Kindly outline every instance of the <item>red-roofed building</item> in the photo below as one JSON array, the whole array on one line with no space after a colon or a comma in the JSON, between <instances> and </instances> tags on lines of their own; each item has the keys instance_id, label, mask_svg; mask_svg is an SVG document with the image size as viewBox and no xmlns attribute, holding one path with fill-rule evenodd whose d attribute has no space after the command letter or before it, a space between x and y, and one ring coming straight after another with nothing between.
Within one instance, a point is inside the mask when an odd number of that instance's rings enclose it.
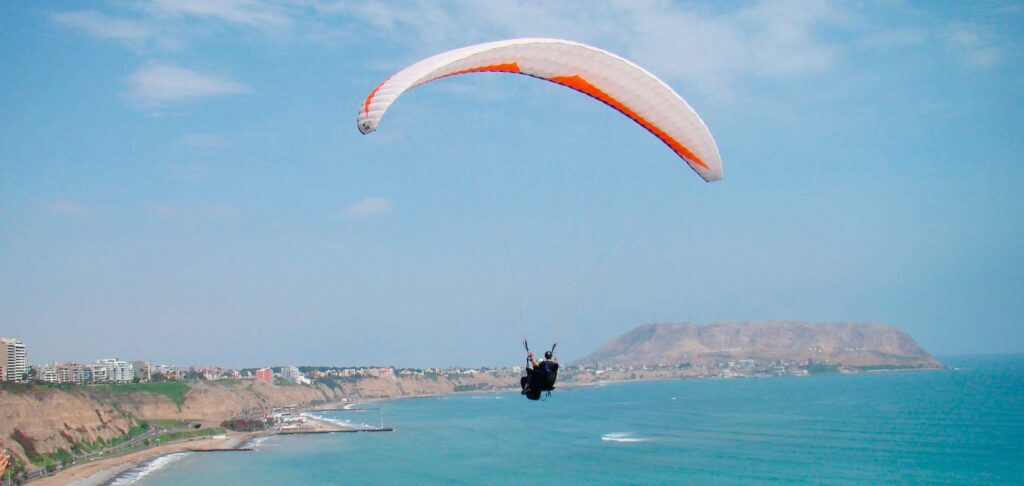
<instances>
[{"instance_id":1,"label":"red-roofed building","mask_svg":"<svg viewBox=\"0 0 1024 486\"><path fill-rule=\"evenodd\" d=\"M256 380L266 382L264 383L271 384L272 382L272 373L270 368L265 368L256 370L255 374Z\"/></svg>"}]
</instances>

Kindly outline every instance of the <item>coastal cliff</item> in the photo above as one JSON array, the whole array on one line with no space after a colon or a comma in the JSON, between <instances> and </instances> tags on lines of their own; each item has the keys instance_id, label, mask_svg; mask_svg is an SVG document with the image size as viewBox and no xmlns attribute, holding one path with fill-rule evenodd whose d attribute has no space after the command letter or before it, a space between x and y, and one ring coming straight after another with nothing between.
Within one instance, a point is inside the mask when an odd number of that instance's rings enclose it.
<instances>
[{"instance_id":1,"label":"coastal cliff","mask_svg":"<svg viewBox=\"0 0 1024 486\"><path fill-rule=\"evenodd\" d=\"M492 391L517 388L519 373L511 370L396 374L389 368L382 376L321 377L310 384L271 385L254 379L80 386L17 385L0 387L0 447L12 451L22 462L45 455L68 457L85 448L91 451L145 432L145 420L168 420L197 422L209 427L237 418L261 420L271 408L306 407L363 400L438 395L468 391ZM891 369L928 369L942 366L906 334L894 328L876 324L771 322L767 323L653 324L638 326L559 372L560 384L617 380L703 377L761 376L823 372L858 372Z\"/></svg>"},{"instance_id":2,"label":"coastal cliff","mask_svg":"<svg viewBox=\"0 0 1024 486\"><path fill-rule=\"evenodd\" d=\"M299 407L373 399L439 395L462 391L486 391L507 388L518 381L517 375L507 372L451 375L364 377L302 385L273 385L253 380L198 381L194 383L158 383L59 387L22 385L0 388L0 448L12 451L21 462L29 462L32 457L67 453L86 444L104 444L128 438L130 431L138 431L142 422L150 420L179 420L198 422L210 427L238 417L261 418L272 408Z\"/></svg>"},{"instance_id":3,"label":"coastal cliff","mask_svg":"<svg viewBox=\"0 0 1024 486\"><path fill-rule=\"evenodd\" d=\"M45 390L33 389L19 392L0 390L0 447L16 452L22 459L39 454L49 454L58 449L70 450L73 444L112 440L127 435L135 421L117 409L114 404L101 402L81 391Z\"/></svg>"},{"instance_id":4,"label":"coastal cliff","mask_svg":"<svg viewBox=\"0 0 1024 486\"><path fill-rule=\"evenodd\" d=\"M648 324L639 326L616 338L598 350L576 361L575 364L590 366L600 365L609 366L676 365L686 363L714 363L743 359L768 361L813 362L853 368L938 368L942 365L903 331L882 324L837 323L769 322L754 323L740 323L688 324Z\"/></svg>"}]
</instances>

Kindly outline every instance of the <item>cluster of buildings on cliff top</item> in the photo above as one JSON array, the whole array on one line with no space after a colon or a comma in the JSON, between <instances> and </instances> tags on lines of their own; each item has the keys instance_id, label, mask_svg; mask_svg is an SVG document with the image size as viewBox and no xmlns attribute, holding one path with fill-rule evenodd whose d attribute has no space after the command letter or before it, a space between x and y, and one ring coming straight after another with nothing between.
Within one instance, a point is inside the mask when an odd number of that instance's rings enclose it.
<instances>
[{"instance_id":1,"label":"cluster of buildings on cliff top","mask_svg":"<svg viewBox=\"0 0 1024 486\"><path fill-rule=\"evenodd\" d=\"M154 365L146 361L127 361L116 358L99 359L92 363L56 362L38 365L27 365L27 346L18 339L0 337L0 381L15 382L37 382L57 384L80 384L125 383L157 381L234 380L246 379L272 383L310 384L317 379L374 378L385 378L394 379L398 376L472 374L480 371L474 369L440 368L419 369L384 367L315 367L305 368L305 372L294 366L239 369L216 367L195 368L170 365Z\"/></svg>"},{"instance_id":2,"label":"cluster of buildings on cliff top","mask_svg":"<svg viewBox=\"0 0 1024 486\"><path fill-rule=\"evenodd\" d=\"M154 365L145 361L125 361L115 358L100 359L90 364L59 362L28 366L26 345L16 339L0 338L0 381L33 381L57 384L129 383L154 381L239 380L243 379L260 381L270 384L309 384L316 380L394 379L418 376L472 375L483 372L506 372L519 373L522 369L517 366L509 368L428 368L424 369L383 367L305 367L301 369L294 366L238 369L215 367L198 368L169 365ZM706 362L693 362L669 364L599 364L587 366L564 366L566 370L594 373L599 376L607 372L619 372L675 370L685 373L696 373L702 376L750 376L807 374L828 364L808 359L795 361L791 360L720 359Z\"/></svg>"},{"instance_id":3,"label":"cluster of buildings on cliff top","mask_svg":"<svg viewBox=\"0 0 1024 486\"><path fill-rule=\"evenodd\" d=\"M145 361L127 361L116 358L97 359L92 363L56 362L38 365L27 365L27 345L16 339L4 337L0 339L0 381L15 382L26 382L33 381L45 383L64 384L128 383L154 381L181 381L199 379L215 380L220 379L239 379L244 376L237 370L216 367L206 368L187 368L171 365L154 365ZM253 372L248 372L249 377L253 379Z\"/></svg>"}]
</instances>

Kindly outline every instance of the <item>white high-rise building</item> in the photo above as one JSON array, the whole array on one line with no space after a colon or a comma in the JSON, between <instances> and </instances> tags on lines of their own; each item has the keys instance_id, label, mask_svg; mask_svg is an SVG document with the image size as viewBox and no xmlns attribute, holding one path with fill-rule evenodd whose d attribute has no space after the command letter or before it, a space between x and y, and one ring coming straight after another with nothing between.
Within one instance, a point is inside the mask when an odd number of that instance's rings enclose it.
<instances>
[{"instance_id":1,"label":"white high-rise building","mask_svg":"<svg viewBox=\"0 0 1024 486\"><path fill-rule=\"evenodd\" d=\"M36 380L46 383L59 383L56 366L49 364L45 364L43 365L37 365L33 366L36 372Z\"/></svg>"},{"instance_id":2,"label":"white high-rise building","mask_svg":"<svg viewBox=\"0 0 1024 486\"><path fill-rule=\"evenodd\" d=\"M0 376L0 381L22 381L27 375L27 353L25 344L13 338L0 338L0 366L3 370L2 376Z\"/></svg>"},{"instance_id":3,"label":"white high-rise building","mask_svg":"<svg viewBox=\"0 0 1024 486\"><path fill-rule=\"evenodd\" d=\"M131 363L115 359L102 359L96 361L93 367L93 378L94 382L108 381L118 383L127 383L132 381L134 377L134 372Z\"/></svg>"}]
</instances>

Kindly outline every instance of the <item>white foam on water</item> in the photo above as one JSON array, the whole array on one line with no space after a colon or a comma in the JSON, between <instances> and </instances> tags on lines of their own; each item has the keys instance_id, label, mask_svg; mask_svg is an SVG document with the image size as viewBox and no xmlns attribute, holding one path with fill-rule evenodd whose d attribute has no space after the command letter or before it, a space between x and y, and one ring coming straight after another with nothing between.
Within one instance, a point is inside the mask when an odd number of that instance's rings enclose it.
<instances>
[{"instance_id":1,"label":"white foam on water","mask_svg":"<svg viewBox=\"0 0 1024 486\"><path fill-rule=\"evenodd\" d=\"M303 415L316 419L330 422L346 428L363 429L369 429L374 427L364 423L354 423L347 419L341 419L303 413Z\"/></svg>"},{"instance_id":2,"label":"white foam on water","mask_svg":"<svg viewBox=\"0 0 1024 486\"><path fill-rule=\"evenodd\" d=\"M265 441L269 439L269 436L261 436L251 439L246 445L246 447L249 447L257 451Z\"/></svg>"},{"instance_id":3,"label":"white foam on water","mask_svg":"<svg viewBox=\"0 0 1024 486\"><path fill-rule=\"evenodd\" d=\"M633 437L632 432L616 432L614 433L609 433L602 436L603 441L626 443L635 443L648 441L648 439L639 437Z\"/></svg>"},{"instance_id":4,"label":"white foam on water","mask_svg":"<svg viewBox=\"0 0 1024 486\"><path fill-rule=\"evenodd\" d=\"M154 459L132 468L117 476L109 485L116 486L132 484L149 475L190 454L187 452L179 452L157 457Z\"/></svg>"}]
</instances>

